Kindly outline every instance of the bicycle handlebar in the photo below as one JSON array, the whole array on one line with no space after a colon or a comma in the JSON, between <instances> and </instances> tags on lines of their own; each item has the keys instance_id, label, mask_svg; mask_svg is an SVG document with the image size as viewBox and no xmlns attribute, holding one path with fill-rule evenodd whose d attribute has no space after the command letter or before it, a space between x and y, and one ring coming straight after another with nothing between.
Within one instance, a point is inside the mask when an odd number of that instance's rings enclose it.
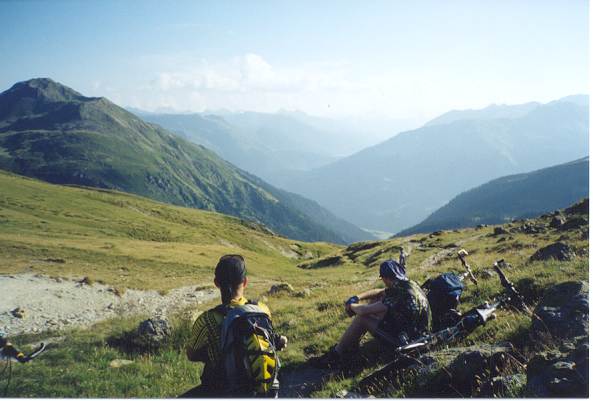
<instances>
[{"instance_id":1,"label":"bicycle handlebar","mask_svg":"<svg viewBox=\"0 0 593 401\"><path fill-rule=\"evenodd\" d=\"M25 354L10 343L11 342L6 341L4 345L0 350L0 359L4 359L13 360L17 361L21 363L26 363L40 355L43 351L44 352L46 347L44 343L40 343L40 344L35 350L28 354Z\"/></svg>"}]
</instances>

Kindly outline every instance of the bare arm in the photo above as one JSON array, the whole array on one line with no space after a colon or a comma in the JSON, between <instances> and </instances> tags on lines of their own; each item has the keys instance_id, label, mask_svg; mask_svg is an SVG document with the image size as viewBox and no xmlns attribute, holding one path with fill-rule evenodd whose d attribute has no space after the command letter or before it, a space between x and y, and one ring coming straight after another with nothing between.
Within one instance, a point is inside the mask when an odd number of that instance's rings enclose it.
<instances>
[{"instance_id":1,"label":"bare arm","mask_svg":"<svg viewBox=\"0 0 593 401\"><path fill-rule=\"evenodd\" d=\"M376 302L369 304L353 304L350 306L352 311L357 315L363 315L361 316L367 315L378 314L383 313L387 311L387 307L381 302Z\"/></svg>"},{"instance_id":2,"label":"bare arm","mask_svg":"<svg viewBox=\"0 0 593 401\"><path fill-rule=\"evenodd\" d=\"M357 295L360 300L364 300L376 298L384 293L385 289L372 289Z\"/></svg>"}]
</instances>

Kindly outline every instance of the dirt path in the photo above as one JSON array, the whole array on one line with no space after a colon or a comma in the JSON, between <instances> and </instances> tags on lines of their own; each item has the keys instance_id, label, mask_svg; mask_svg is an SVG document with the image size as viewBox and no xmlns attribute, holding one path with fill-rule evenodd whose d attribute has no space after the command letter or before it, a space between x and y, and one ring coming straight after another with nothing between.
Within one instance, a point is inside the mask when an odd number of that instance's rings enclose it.
<instances>
[{"instance_id":1,"label":"dirt path","mask_svg":"<svg viewBox=\"0 0 593 401\"><path fill-rule=\"evenodd\" d=\"M450 253L456 254L457 250L462 247L462 245L468 242L473 241L483 236L483 234L479 235L476 235L469 238L463 239L456 242L457 247L453 248L446 248L441 250L422 261L419 267L420 270L423 270L438 264L449 256Z\"/></svg>"},{"instance_id":2,"label":"dirt path","mask_svg":"<svg viewBox=\"0 0 593 401\"><path fill-rule=\"evenodd\" d=\"M0 275L0 329L12 336L23 333L40 332L51 330L60 330L73 327L86 327L96 322L117 316L145 314L150 315L156 314L167 315L175 310L208 301L218 296L214 289L196 291L196 286L181 287L170 291L162 296L156 291L127 290L122 296L114 294L111 287L99 284L87 285L71 280L50 278L46 276L29 274L18 275ZM24 317L20 318L13 316L12 311L21 307L24 311Z\"/></svg>"}]
</instances>

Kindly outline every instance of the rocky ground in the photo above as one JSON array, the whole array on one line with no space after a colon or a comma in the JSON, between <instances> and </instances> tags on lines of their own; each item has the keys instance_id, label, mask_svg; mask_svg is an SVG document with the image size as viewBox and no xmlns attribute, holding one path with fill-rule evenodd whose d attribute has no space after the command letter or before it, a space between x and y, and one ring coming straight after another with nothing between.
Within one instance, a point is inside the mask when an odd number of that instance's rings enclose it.
<instances>
[{"instance_id":1,"label":"rocky ground","mask_svg":"<svg viewBox=\"0 0 593 401\"><path fill-rule=\"evenodd\" d=\"M192 286L178 288L165 293L160 293L156 291L124 290L111 287L98 283L92 283L87 280L70 280L30 274L0 275L0 329L12 336L24 333L33 333L51 330L56 331L74 327L85 327L99 321L117 316L136 315L167 315L174 311L207 301L217 296L213 288L203 288Z\"/></svg>"}]
</instances>

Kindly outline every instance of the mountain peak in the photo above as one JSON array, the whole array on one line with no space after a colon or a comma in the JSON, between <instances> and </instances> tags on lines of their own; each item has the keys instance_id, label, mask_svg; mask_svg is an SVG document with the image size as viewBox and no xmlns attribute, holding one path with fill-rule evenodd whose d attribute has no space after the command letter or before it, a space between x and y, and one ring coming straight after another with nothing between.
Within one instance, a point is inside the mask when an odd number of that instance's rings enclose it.
<instances>
[{"instance_id":1,"label":"mountain peak","mask_svg":"<svg viewBox=\"0 0 593 401\"><path fill-rule=\"evenodd\" d=\"M9 89L0 93L0 120L14 121L22 117L30 117L33 115L39 116L39 115L54 111L58 108L64 107L69 104L78 104L91 101L99 100L102 98L89 98L66 86L49 78L37 78L16 83Z\"/></svg>"},{"instance_id":2,"label":"mountain peak","mask_svg":"<svg viewBox=\"0 0 593 401\"><path fill-rule=\"evenodd\" d=\"M7 91L5 93L13 96L33 98L38 100L42 99L51 102L64 102L84 99L84 96L70 88L49 78L35 78L25 81L19 82L14 85Z\"/></svg>"}]
</instances>

